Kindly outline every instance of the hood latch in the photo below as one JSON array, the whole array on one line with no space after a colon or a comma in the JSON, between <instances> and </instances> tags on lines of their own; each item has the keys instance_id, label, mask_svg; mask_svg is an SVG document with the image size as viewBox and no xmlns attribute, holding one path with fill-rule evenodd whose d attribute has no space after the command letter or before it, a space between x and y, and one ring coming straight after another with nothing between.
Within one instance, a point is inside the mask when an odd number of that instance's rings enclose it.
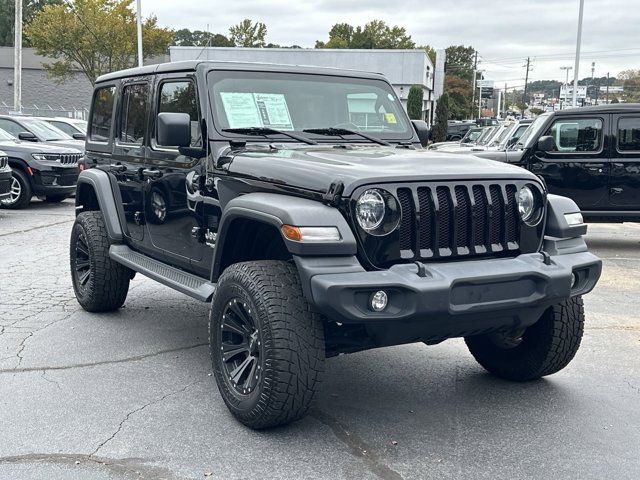
<instances>
[{"instance_id":1,"label":"hood latch","mask_svg":"<svg viewBox=\"0 0 640 480\"><path fill-rule=\"evenodd\" d=\"M336 180L331 183L327 191L323 196L323 202L327 205L336 207L340 204L343 191L344 191L344 185L342 181Z\"/></svg>"}]
</instances>

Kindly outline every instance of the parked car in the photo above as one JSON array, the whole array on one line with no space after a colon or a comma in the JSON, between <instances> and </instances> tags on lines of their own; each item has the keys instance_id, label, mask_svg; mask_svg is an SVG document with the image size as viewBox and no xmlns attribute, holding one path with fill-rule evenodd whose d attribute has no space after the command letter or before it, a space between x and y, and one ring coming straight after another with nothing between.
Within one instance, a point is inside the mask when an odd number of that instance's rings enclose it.
<instances>
[{"instance_id":1,"label":"parked car","mask_svg":"<svg viewBox=\"0 0 640 480\"><path fill-rule=\"evenodd\" d=\"M478 139L483 131L483 127L471 127L460 141L451 141L431 143L428 147L429 150L438 150L442 148L452 147L469 146L475 144Z\"/></svg>"},{"instance_id":2,"label":"parked car","mask_svg":"<svg viewBox=\"0 0 640 480\"><path fill-rule=\"evenodd\" d=\"M3 151L0 150L0 201L6 198L11 194L12 182L12 178L11 169L9 165L8 158L7 154Z\"/></svg>"},{"instance_id":3,"label":"parked car","mask_svg":"<svg viewBox=\"0 0 640 480\"><path fill-rule=\"evenodd\" d=\"M491 126L487 127L482 127L482 130L480 134L474 142L448 142L435 148L438 152L455 153L470 153L472 149L483 150L485 145L494 137L500 128L499 126Z\"/></svg>"},{"instance_id":4,"label":"parked car","mask_svg":"<svg viewBox=\"0 0 640 480\"><path fill-rule=\"evenodd\" d=\"M544 179L550 192L572 198L578 205L587 221L605 221L609 222L640 221L640 177L638 173L640 165L640 104L614 104L570 109L542 114L534 120L530 127L511 150L499 152L478 152L478 156L503 161L524 167Z\"/></svg>"},{"instance_id":5,"label":"parked car","mask_svg":"<svg viewBox=\"0 0 640 480\"><path fill-rule=\"evenodd\" d=\"M476 126L473 121L449 121L447 128L447 132L446 141L460 141L465 135L469 129Z\"/></svg>"},{"instance_id":6,"label":"parked car","mask_svg":"<svg viewBox=\"0 0 640 480\"><path fill-rule=\"evenodd\" d=\"M48 123L61 130L74 139L84 141L86 137L87 127L87 123L85 120L62 117L35 117Z\"/></svg>"},{"instance_id":7,"label":"parked car","mask_svg":"<svg viewBox=\"0 0 640 480\"><path fill-rule=\"evenodd\" d=\"M57 203L74 194L79 171L78 163L82 157L82 153L78 150L45 143L22 142L0 128L0 149L6 153L11 170L11 181L10 194L0 200L0 207L16 209L26 207L34 195L48 202Z\"/></svg>"},{"instance_id":8,"label":"parked car","mask_svg":"<svg viewBox=\"0 0 640 480\"><path fill-rule=\"evenodd\" d=\"M0 128L17 138L24 141L43 143L84 151L84 141L76 139L45 121L40 119L26 116L22 116L0 115Z\"/></svg>"},{"instance_id":9,"label":"parked car","mask_svg":"<svg viewBox=\"0 0 640 480\"><path fill-rule=\"evenodd\" d=\"M83 308L92 312L113 311L124 304L135 271L211 305L208 329L213 371L222 398L238 420L252 428L276 427L304 416L319 387L326 356L414 342L435 344L452 337L464 337L472 354L487 371L509 380L524 381L555 373L567 365L578 349L584 321L582 296L596 286L602 262L588 251L582 236L587 232L576 204L567 198L550 195L537 175L512 165L429 151L421 148L422 123L412 124L389 82L382 75L332 69L283 65L190 61L142 67L100 76L95 83L87 139L87 169L80 174L76 196L76 219L70 235L70 272L76 298ZM352 120L367 106L349 99L365 99L380 128L360 130Z\"/></svg>"}]
</instances>

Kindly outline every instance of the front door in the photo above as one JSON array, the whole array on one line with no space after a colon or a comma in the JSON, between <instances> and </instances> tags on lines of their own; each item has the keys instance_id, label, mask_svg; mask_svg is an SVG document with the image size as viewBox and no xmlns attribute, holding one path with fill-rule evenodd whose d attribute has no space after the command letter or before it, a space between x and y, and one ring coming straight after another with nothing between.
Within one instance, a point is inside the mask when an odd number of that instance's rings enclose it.
<instances>
[{"instance_id":1,"label":"front door","mask_svg":"<svg viewBox=\"0 0 640 480\"><path fill-rule=\"evenodd\" d=\"M181 154L175 146L158 144L155 119L158 113L167 112L187 113L191 116L192 132L191 150L194 152L203 147L198 99L195 79L191 77L167 75L157 76L153 106L154 112L150 127L152 133L146 168L150 172L144 188L146 215L146 228L154 249L160 249L171 263L198 274L207 275L210 269L213 248L208 245L210 238L210 229L217 229L217 220L220 215L219 204L205 201L203 191L203 181L206 176L204 158L187 154Z\"/></svg>"},{"instance_id":2,"label":"front door","mask_svg":"<svg viewBox=\"0 0 640 480\"><path fill-rule=\"evenodd\" d=\"M619 207L624 210L640 210L640 114L617 114L612 117L612 127L613 137L611 153L611 174L609 195L612 207Z\"/></svg>"},{"instance_id":3,"label":"front door","mask_svg":"<svg viewBox=\"0 0 640 480\"><path fill-rule=\"evenodd\" d=\"M610 168L609 155L609 136L604 134L609 130L609 116L572 116L559 116L543 135L553 136L555 143L554 150L550 152L535 151L529 162L529 169L544 178L550 193L565 196L574 200L581 210L588 211L607 209Z\"/></svg>"}]
</instances>

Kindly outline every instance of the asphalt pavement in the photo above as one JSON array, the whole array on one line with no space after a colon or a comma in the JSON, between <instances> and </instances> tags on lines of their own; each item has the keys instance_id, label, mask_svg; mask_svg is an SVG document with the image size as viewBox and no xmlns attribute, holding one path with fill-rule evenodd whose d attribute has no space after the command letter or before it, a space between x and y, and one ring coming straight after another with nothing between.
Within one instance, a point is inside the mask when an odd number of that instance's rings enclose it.
<instances>
[{"instance_id":1,"label":"asphalt pavement","mask_svg":"<svg viewBox=\"0 0 640 480\"><path fill-rule=\"evenodd\" d=\"M68 239L74 216L72 199L55 206L36 201L25 211L0 210L0 479L339 479L569 479L640 479L640 224L592 225L587 239L591 249L604 259L604 276L594 292L585 297L586 328L580 352L566 369L546 379L524 384L510 383L492 377L479 368L459 338L429 347L419 344L375 350L328 359L325 383L316 407L308 417L290 426L262 432L251 431L234 420L221 400L211 372L207 341L207 306L138 275L133 281L124 307L110 315L85 313L75 301L68 269Z\"/></svg>"}]
</instances>

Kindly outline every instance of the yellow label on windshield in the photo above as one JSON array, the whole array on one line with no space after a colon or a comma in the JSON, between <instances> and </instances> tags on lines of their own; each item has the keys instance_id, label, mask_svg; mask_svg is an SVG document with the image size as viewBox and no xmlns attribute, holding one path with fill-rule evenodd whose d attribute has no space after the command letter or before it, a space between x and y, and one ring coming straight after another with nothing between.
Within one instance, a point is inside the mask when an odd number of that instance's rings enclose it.
<instances>
[{"instance_id":1,"label":"yellow label on windshield","mask_svg":"<svg viewBox=\"0 0 640 480\"><path fill-rule=\"evenodd\" d=\"M385 113L385 119L386 123L392 124L396 124L397 122L395 115L392 113Z\"/></svg>"}]
</instances>

